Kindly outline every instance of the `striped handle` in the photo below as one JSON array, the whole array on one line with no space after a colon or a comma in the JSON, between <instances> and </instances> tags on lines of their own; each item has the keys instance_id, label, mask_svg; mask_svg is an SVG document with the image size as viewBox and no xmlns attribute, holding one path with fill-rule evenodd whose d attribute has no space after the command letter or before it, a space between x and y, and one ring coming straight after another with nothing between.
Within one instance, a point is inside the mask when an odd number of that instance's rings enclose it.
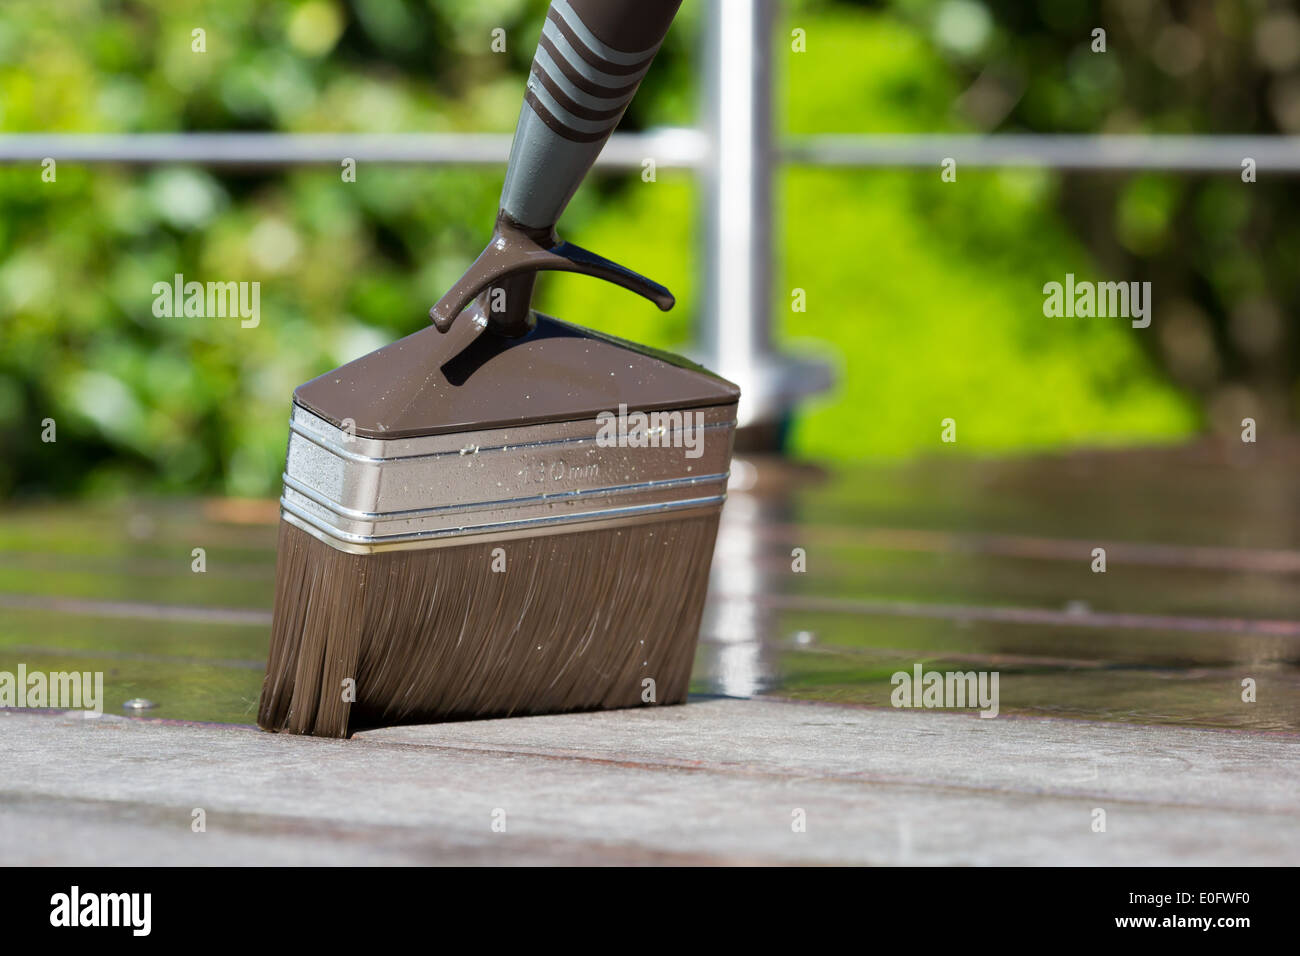
<instances>
[{"instance_id":1,"label":"striped handle","mask_svg":"<svg viewBox=\"0 0 1300 956\"><path fill-rule=\"evenodd\" d=\"M630 103L661 43L682 0L552 0L531 69L501 200L501 210L515 222L529 229L552 229Z\"/></svg>"},{"instance_id":2,"label":"striped handle","mask_svg":"<svg viewBox=\"0 0 1300 956\"><path fill-rule=\"evenodd\" d=\"M665 36L681 0L552 0L532 66L508 165L497 222L490 243L462 276L430 310L430 320L445 333L466 309L477 327L507 338L524 337L536 326L530 303L537 271L572 271L605 279L646 297L665 311L675 303L668 289L620 265L558 238L556 223L629 104Z\"/></svg>"}]
</instances>

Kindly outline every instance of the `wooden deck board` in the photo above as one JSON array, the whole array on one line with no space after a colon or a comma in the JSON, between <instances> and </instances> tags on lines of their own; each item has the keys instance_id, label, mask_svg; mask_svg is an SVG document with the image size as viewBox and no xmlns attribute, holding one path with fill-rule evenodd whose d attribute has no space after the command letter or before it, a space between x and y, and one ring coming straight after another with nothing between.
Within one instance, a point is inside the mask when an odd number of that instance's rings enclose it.
<instances>
[{"instance_id":1,"label":"wooden deck board","mask_svg":"<svg viewBox=\"0 0 1300 956\"><path fill-rule=\"evenodd\" d=\"M1300 860L1300 503L1291 492L1300 445L1238 451L1210 446L994 462L957 459L826 471L759 462L753 488L734 492L723 521L692 687L697 696L687 707L385 729L340 742L263 735L250 727L261 682L274 566L274 506L268 503L174 501L9 508L0 520L0 669L103 670L108 714L97 720L0 710L0 862L416 862L1293 863ZM890 675L919 663L929 670L996 670L1000 675L1001 717L889 709ZM156 701L147 721L115 716L130 696ZM208 809L208 833L190 833L190 810ZM1108 548L1107 573L1088 569L1093 546ZM207 549L207 573L191 572L191 548ZM808 811L808 833L790 832L793 808ZM507 810L508 834L490 831L494 807ZM1107 810L1107 833L1092 833L1091 812ZM791 549L806 549L807 572L791 570ZM1256 681L1257 701L1242 701L1241 680Z\"/></svg>"},{"instance_id":2,"label":"wooden deck board","mask_svg":"<svg viewBox=\"0 0 1300 956\"><path fill-rule=\"evenodd\" d=\"M773 701L703 699L678 707L386 729L335 742L212 726L15 713L0 716L9 772L0 787L0 834L6 863L45 862L76 851L78 861L214 863L566 862L1077 863L1088 865L1294 862L1300 855L1300 737L1037 719L1009 720ZM206 810L206 833L190 832L195 807ZM1091 830L1096 808L1106 810L1106 833ZM492 831L493 812L505 811L506 833ZM806 832L791 829L795 809L806 812Z\"/></svg>"}]
</instances>

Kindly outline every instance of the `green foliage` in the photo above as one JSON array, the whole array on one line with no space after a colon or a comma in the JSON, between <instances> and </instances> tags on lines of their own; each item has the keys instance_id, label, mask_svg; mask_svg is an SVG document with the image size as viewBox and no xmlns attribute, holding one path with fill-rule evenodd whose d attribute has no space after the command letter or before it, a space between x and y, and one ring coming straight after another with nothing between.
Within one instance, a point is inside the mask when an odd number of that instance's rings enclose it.
<instances>
[{"instance_id":1,"label":"green foliage","mask_svg":"<svg viewBox=\"0 0 1300 956\"><path fill-rule=\"evenodd\" d=\"M1159 379L1124 320L1044 319L1042 284L1070 273L1094 272L1088 252L1072 239L1056 212L1060 180L1038 171L983 172L958 168L956 183L940 181L938 156L934 169L911 172L791 169L785 173L781 219L785 222L783 287L807 290L808 313L791 313L789 298L779 302L787 337L832 342L841 364L838 391L796 424L796 448L812 456L887 455L938 451L941 420L957 421L956 452L1004 452L1064 445L1164 440L1187 434L1196 422L1191 406ZM961 91L953 74L917 31L889 17L831 10L821 13L810 39L818 55L791 55L784 89L786 125L794 133L850 131L921 132L964 127L951 108ZM958 10L950 22L975 33L991 27L977 13Z\"/></svg>"},{"instance_id":2,"label":"green foliage","mask_svg":"<svg viewBox=\"0 0 1300 956\"><path fill-rule=\"evenodd\" d=\"M839 369L835 391L811 403L795 423L795 451L828 460L925 452L990 453L1076 444L1169 440L1190 434L1227 382L1265 375L1260 342L1299 291L1286 269L1300 242L1277 185L1166 176L1118 178L959 170L957 184L940 182L937 156L933 171L785 169L780 177L774 304L784 347L831 357ZM59 161L57 182L43 184L37 163L0 167L0 492L211 491L266 496L277 489L293 386L424 324L425 312L483 245L496 208L500 172L364 165L350 184L331 166L274 173L186 168L114 168ZM117 0L7 0L0 22L0 131L509 131L545 5L541 0L488 0L466 5L417 0ZM792 3L775 38L780 130L790 133L1120 129L1145 109L1153 129L1198 129L1197 104L1146 60L1087 54L1093 3L896 2L881 9L822 2ZM562 225L566 236L665 282L681 304L667 315L625 292L576 276L546 276L538 286L544 311L659 347L683 347L697 321L697 193L690 177L661 170L654 184L634 173L596 176L577 196ZM1069 273L1096 278L1158 278L1157 294L1179 299L1164 330L1132 331L1123 320L1043 318L1041 285ZM697 5L687 4L623 128L694 122ZM152 287L180 272L188 279L261 282L261 325L244 330L237 319L156 318ZM1112 47L1154 30L1128 18L1110 31ZM1253 27L1222 14L1232 51L1249 42ZM1295 379L1290 364L1276 361L1265 372L1279 389ZM958 420L957 446L937 443L941 418ZM57 419L58 443L40 443L40 421ZM789 29L806 30L808 53L790 52ZM507 30L507 53L490 52L490 30ZM808 312L791 312L790 289L806 290ZM1239 104L1235 92L1213 103L1215 117ZM192 52L193 29L206 30L206 53Z\"/></svg>"},{"instance_id":3,"label":"green foliage","mask_svg":"<svg viewBox=\"0 0 1300 956\"><path fill-rule=\"evenodd\" d=\"M779 209L781 266L772 303L785 340L793 350L830 357L839 368L834 393L811 403L794 425L795 451L828 460L935 452L1009 452L1066 445L1168 440L1187 435L1197 424L1194 407L1160 379L1125 320L1044 319L1042 284L1072 271L1083 277L1095 272L1087 251L1071 238L1056 212L1060 179L1033 170L993 173L959 170L958 184L940 182L938 162L932 172L789 169L781 176ZM778 30L785 127L792 133L869 131L914 132L953 127L950 107L957 91L952 78L916 32L888 17L831 9L810 20L792 13L787 24L808 30L809 54L793 54ZM695 197L681 183L661 182L628 190L571 237L661 279L676 291L688 291ZM545 279L543 307L661 347L681 346L689 333L677 312L662 316L651 306L604 285L569 276ZM940 446L940 421L950 417L958 421L958 443ZM805 289L808 312L794 313L789 289Z\"/></svg>"}]
</instances>

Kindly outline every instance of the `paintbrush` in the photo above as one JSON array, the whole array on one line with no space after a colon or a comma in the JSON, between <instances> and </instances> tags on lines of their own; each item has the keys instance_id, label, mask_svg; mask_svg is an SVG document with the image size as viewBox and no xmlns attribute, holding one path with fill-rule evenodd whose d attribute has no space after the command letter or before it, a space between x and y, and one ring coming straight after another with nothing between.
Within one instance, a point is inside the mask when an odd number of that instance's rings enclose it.
<instances>
[{"instance_id":1,"label":"paintbrush","mask_svg":"<svg viewBox=\"0 0 1300 956\"><path fill-rule=\"evenodd\" d=\"M271 647L257 721L264 729L331 736L378 725L679 703L685 701L730 462L738 388L688 361L534 313L530 300L538 270L576 271L613 281L669 309L674 299L663 286L558 238L554 226L632 98L676 12L680 0L553 0L533 63L491 242L461 280L432 308L430 326L305 384L295 390L281 510Z\"/></svg>"}]
</instances>

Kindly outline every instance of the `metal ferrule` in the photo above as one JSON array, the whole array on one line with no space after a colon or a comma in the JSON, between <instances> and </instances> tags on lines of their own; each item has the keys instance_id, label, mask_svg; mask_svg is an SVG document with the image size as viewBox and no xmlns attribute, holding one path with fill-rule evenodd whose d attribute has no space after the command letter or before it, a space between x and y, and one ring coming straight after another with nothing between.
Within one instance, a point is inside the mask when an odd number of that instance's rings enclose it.
<instances>
[{"instance_id":1,"label":"metal ferrule","mask_svg":"<svg viewBox=\"0 0 1300 956\"><path fill-rule=\"evenodd\" d=\"M593 419L391 440L356 437L297 405L293 407L282 503L282 518L342 551L357 553L463 544L470 537L509 538L679 517L718 510L724 501L736 414L735 404L662 413L649 430L634 427L620 439L614 422Z\"/></svg>"}]
</instances>

